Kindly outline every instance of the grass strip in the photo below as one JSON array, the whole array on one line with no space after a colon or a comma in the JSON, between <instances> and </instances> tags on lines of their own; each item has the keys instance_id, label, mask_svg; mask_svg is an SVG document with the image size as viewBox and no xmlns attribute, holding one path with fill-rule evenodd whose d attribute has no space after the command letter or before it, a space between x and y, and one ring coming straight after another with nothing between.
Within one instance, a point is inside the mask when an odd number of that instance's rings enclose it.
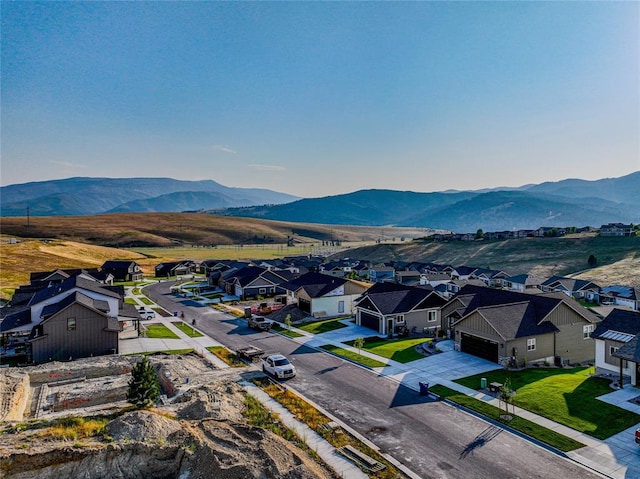
<instances>
[{"instance_id":1,"label":"grass strip","mask_svg":"<svg viewBox=\"0 0 640 479\"><path fill-rule=\"evenodd\" d=\"M345 318L340 318L338 319L332 319L312 322L308 323L298 326L299 329L303 330L312 334L320 334L347 327L348 326L339 321Z\"/></svg>"},{"instance_id":2,"label":"grass strip","mask_svg":"<svg viewBox=\"0 0 640 479\"><path fill-rule=\"evenodd\" d=\"M500 418L501 410L494 406L461 393L441 385L434 385L429 389L434 393L455 403L465 407L493 420L506 425L511 428L559 450L565 452L567 452L584 447L584 444L518 416L512 415L511 421L506 421Z\"/></svg>"},{"instance_id":3,"label":"grass strip","mask_svg":"<svg viewBox=\"0 0 640 479\"><path fill-rule=\"evenodd\" d=\"M320 346L320 348L329 352L336 355L370 368L384 367L387 365L382 362L372 358L332 345L328 344Z\"/></svg>"},{"instance_id":4,"label":"grass strip","mask_svg":"<svg viewBox=\"0 0 640 479\"><path fill-rule=\"evenodd\" d=\"M424 338L381 339L377 335L372 337L364 338L364 342L363 349L380 356L402 363L407 363L415 360L424 358L426 356L416 350L416 346L432 340ZM353 347L355 341L350 341L345 343Z\"/></svg>"},{"instance_id":5,"label":"grass strip","mask_svg":"<svg viewBox=\"0 0 640 479\"><path fill-rule=\"evenodd\" d=\"M179 337L173 332L163 324L154 323L152 324L145 324L145 336L148 338L179 339Z\"/></svg>"},{"instance_id":6,"label":"grass strip","mask_svg":"<svg viewBox=\"0 0 640 479\"><path fill-rule=\"evenodd\" d=\"M296 419L302 422L312 429L333 446L337 448L347 445L355 447L367 455L386 466L382 471L375 472L365 471L371 479L395 479L400 476L398 470L377 452L355 438L340 427L329 428L324 426L332 421L301 397L290 390L265 378L263 379L254 379L254 383L294 415Z\"/></svg>"},{"instance_id":7,"label":"grass strip","mask_svg":"<svg viewBox=\"0 0 640 479\"><path fill-rule=\"evenodd\" d=\"M205 336L201 332L193 328L189 325L181 321L176 321L171 323L184 333L190 337L192 338Z\"/></svg>"},{"instance_id":8,"label":"grass strip","mask_svg":"<svg viewBox=\"0 0 640 479\"><path fill-rule=\"evenodd\" d=\"M302 334L297 332L297 331L287 329L286 327L283 327L278 324L273 324L272 329L273 330L279 333L292 338L300 337L304 336Z\"/></svg>"},{"instance_id":9,"label":"grass strip","mask_svg":"<svg viewBox=\"0 0 640 479\"><path fill-rule=\"evenodd\" d=\"M577 368L529 368L513 371L497 370L456 380L457 383L479 390L481 378L485 378L488 383L495 382L504 383L508 377L512 388L518 392L513 401L515 405L536 414L602 440L610 437L640 423L640 415L635 413L601 401L596 398L613 391L609 386L609 380L592 376L593 368L575 367Z\"/></svg>"},{"instance_id":10,"label":"grass strip","mask_svg":"<svg viewBox=\"0 0 640 479\"><path fill-rule=\"evenodd\" d=\"M205 348L217 357L223 361L227 364L232 367L243 367L247 365L236 353L231 351L225 347L221 346L213 346Z\"/></svg>"}]
</instances>

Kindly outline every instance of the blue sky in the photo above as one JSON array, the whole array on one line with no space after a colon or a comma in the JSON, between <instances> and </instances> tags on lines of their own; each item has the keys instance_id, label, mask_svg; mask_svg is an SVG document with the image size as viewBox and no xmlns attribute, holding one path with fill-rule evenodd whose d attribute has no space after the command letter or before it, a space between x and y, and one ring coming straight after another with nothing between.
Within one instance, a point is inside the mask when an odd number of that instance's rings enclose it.
<instances>
[{"instance_id":1,"label":"blue sky","mask_svg":"<svg viewBox=\"0 0 640 479\"><path fill-rule=\"evenodd\" d=\"M68 2L2 2L1 185L80 176L107 177L170 177L178 179L212 179L227 186L262 187L308 198L372 188L424 191L512 186L570 178L594 179L621 176L640 169L640 2Z\"/></svg>"}]
</instances>

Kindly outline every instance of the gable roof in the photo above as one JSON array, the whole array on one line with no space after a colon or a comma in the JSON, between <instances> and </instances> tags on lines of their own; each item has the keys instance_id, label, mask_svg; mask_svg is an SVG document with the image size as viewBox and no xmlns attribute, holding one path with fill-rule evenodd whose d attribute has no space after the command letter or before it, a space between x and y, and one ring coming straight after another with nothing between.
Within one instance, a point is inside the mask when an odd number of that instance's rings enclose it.
<instances>
[{"instance_id":1,"label":"gable roof","mask_svg":"<svg viewBox=\"0 0 640 479\"><path fill-rule=\"evenodd\" d=\"M321 297L341 286L348 282L347 279L319 273L309 272L280 285L281 288L294 292L302 289L312 298Z\"/></svg>"},{"instance_id":2,"label":"gable roof","mask_svg":"<svg viewBox=\"0 0 640 479\"><path fill-rule=\"evenodd\" d=\"M404 289L400 289L371 293L371 287L359 300L358 305L362 304L366 300L384 315L405 313L418 308L432 294L440 297L432 290L410 287Z\"/></svg>"},{"instance_id":3,"label":"gable roof","mask_svg":"<svg viewBox=\"0 0 640 479\"><path fill-rule=\"evenodd\" d=\"M0 320L0 332L4 332L27 325L31 323L31 309L27 307L17 310L12 311L1 319Z\"/></svg>"},{"instance_id":4,"label":"gable roof","mask_svg":"<svg viewBox=\"0 0 640 479\"><path fill-rule=\"evenodd\" d=\"M623 333L626 335L635 335L640 333L640 312L629 311L616 308L614 308L596 328L591 335L592 338L599 339L612 339L624 342L625 336L612 337L611 332Z\"/></svg>"},{"instance_id":5,"label":"gable roof","mask_svg":"<svg viewBox=\"0 0 640 479\"><path fill-rule=\"evenodd\" d=\"M559 331L550 321L544 321L540 324L538 315L534 305L530 302L522 302L504 305L497 305L478 308L476 311L482 316L505 341L511 340L517 338L549 333Z\"/></svg>"},{"instance_id":6,"label":"gable roof","mask_svg":"<svg viewBox=\"0 0 640 479\"><path fill-rule=\"evenodd\" d=\"M82 289L100 294L106 296L120 299L121 297L117 292L109 290L101 283L87 279L81 276L72 276L60 283L48 286L37 291L33 296L29 302L30 305L35 305L47 299L76 288Z\"/></svg>"},{"instance_id":7,"label":"gable roof","mask_svg":"<svg viewBox=\"0 0 640 479\"><path fill-rule=\"evenodd\" d=\"M543 286L550 287L556 287L560 286L568 291L572 292L590 288L594 288L599 289L599 286L594 283L590 281L586 280L557 276L553 276L540 284Z\"/></svg>"},{"instance_id":8,"label":"gable roof","mask_svg":"<svg viewBox=\"0 0 640 479\"><path fill-rule=\"evenodd\" d=\"M610 295L614 297L618 297L623 299L634 300L640 300L640 291L635 288L630 286L620 285L611 285L609 286L602 287L600 293L604 295Z\"/></svg>"},{"instance_id":9,"label":"gable roof","mask_svg":"<svg viewBox=\"0 0 640 479\"><path fill-rule=\"evenodd\" d=\"M91 298L80 292L76 291L56 303L50 304L43 308L42 313L43 320L45 320L70 306L71 305L76 303L81 304L95 310L99 311L103 314L109 312L109 304L105 301Z\"/></svg>"}]
</instances>

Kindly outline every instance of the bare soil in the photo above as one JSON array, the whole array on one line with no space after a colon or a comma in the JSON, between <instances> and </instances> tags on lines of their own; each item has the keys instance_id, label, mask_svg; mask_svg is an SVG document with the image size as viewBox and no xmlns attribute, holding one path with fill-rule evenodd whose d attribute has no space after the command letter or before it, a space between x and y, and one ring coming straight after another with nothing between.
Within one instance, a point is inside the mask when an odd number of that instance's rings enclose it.
<instances>
[{"instance_id":1,"label":"bare soil","mask_svg":"<svg viewBox=\"0 0 640 479\"><path fill-rule=\"evenodd\" d=\"M150 356L163 386L162 406L149 410L132 410L125 400L129 371L138 358L116 356L84 359L66 363L53 363L27 368L11 368L0 370L0 383L11 387L2 389L0 444L0 477L9 479L98 478L215 478L227 479L254 478L329 479L338 477L332 471L316 462L306 453L291 443L264 429L248 425L243 415L245 393L238 381L256 373L234 369L213 370L208 362L193 354L181 356ZM79 417L111 417L102 434L77 438L57 436L49 431L56 418L70 416ZM62 407L61 397L74 398Z\"/></svg>"}]
</instances>

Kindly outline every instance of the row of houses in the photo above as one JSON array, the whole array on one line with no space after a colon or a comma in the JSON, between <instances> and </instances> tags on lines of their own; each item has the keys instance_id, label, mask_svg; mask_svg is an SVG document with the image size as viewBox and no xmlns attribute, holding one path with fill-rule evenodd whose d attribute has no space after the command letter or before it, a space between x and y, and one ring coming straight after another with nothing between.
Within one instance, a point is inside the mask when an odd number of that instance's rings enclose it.
<instances>
[{"instance_id":1,"label":"row of houses","mask_svg":"<svg viewBox=\"0 0 640 479\"><path fill-rule=\"evenodd\" d=\"M437 233L431 236L435 241L473 241L482 239L487 240L498 240L547 237L561 237L571 233L596 233L602 236L631 236L635 233L633 224L613 223L609 223L598 228L587 226L581 228L571 227L542 227L535 229L527 229L496 231L492 232L460 233Z\"/></svg>"}]
</instances>

